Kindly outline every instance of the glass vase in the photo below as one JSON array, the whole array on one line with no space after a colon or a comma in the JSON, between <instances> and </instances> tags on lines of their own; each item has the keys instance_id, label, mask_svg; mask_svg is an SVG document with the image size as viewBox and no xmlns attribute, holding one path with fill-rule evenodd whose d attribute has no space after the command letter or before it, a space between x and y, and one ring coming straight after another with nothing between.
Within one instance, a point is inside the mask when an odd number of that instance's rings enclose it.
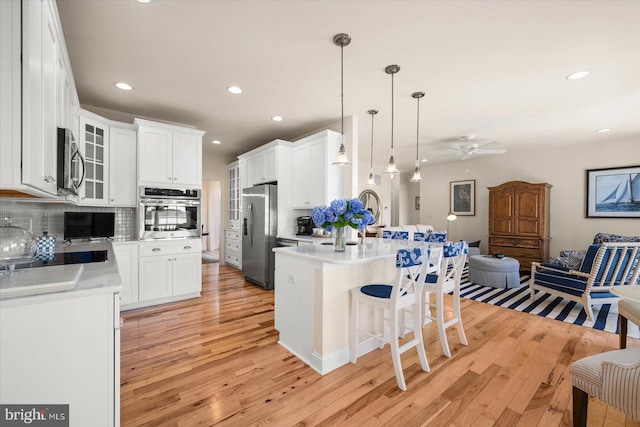
<instances>
[{"instance_id":1,"label":"glass vase","mask_svg":"<svg viewBox=\"0 0 640 427\"><path fill-rule=\"evenodd\" d=\"M335 231L334 250L337 252L344 252L346 247L345 232L345 228L343 227L334 227Z\"/></svg>"}]
</instances>

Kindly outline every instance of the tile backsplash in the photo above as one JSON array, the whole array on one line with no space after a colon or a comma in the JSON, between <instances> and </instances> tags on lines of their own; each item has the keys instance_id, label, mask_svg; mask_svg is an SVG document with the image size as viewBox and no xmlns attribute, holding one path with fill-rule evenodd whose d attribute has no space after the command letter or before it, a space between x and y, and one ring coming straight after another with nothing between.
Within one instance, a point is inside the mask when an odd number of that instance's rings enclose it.
<instances>
[{"instance_id":1,"label":"tile backsplash","mask_svg":"<svg viewBox=\"0 0 640 427\"><path fill-rule=\"evenodd\" d=\"M44 230L61 240L64 234L64 227L63 222L64 212L70 211L79 212L115 212L115 240L137 240L136 231L136 208L88 207L57 203L27 202L10 199L0 199L0 221L9 218L13 224L29 229L36 236L41 235Z\"/></svg>"}]
</instances>

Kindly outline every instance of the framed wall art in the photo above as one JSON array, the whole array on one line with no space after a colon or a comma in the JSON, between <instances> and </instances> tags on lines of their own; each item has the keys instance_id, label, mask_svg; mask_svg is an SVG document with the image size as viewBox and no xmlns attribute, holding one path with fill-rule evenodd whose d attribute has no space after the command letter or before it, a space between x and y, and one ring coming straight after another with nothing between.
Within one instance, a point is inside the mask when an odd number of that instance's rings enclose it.
<instances>
[{"instance_id":1,"label":"framed wall art","mask_svg":"<svg viewBox=\"0 0 640 427\"><path fill-rule=\"evenodd\" d=\"M459 216L475 216L475 180L467 180L465 181L454 181L450 182L450 212Z\"/></svg>"},{"instance_id":2,"label":"framed wall art","mask_svg":"<svg viewBox=\"0 0 640 427\"><path fill-rule=\"evenodd\" d=\"M640 166L635 166L601 169L586 170L587 194L586 217L615 218L640 218Z\"/></svg>"}]
</instances>

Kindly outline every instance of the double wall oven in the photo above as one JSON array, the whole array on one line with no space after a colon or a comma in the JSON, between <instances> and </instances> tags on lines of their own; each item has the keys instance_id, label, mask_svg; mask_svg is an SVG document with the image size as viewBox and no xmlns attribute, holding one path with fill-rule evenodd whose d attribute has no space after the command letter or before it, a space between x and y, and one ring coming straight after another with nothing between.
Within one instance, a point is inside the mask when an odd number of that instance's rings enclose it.
<instances>
[{"instance_id":1,"label":"double wall oven","mask_svg":"<svg viewBox=\"0 0 640 427\"><path fill-rule=\"evenodd\" d=\"M146 187L140 187L139 191L140 209L139 227L141 240L169 239L199 237L201 236L201 189L173 189Z\"/></svg>"}]
</instances>

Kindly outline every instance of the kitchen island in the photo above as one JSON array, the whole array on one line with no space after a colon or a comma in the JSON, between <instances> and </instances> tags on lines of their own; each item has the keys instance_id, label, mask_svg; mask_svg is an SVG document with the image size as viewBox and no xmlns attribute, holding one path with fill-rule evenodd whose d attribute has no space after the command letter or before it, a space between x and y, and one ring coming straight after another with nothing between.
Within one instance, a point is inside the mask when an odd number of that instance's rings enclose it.
<instances>
[{"instance_id":1,"label":"kitchen island","mask_svg":"<svg viewBox=\"0 0 640 427\"><path fill-rule=\"evenodd\" d=\"M115 257L109 242L56 246L56 252L76 253L106 250L107 261L89 263L34 267L16 270L12 275L0 275L0 285L5 291L0 297L0 404L21 404L26 411L33 407L42 408L52 404L69 404L68 418L71 426L119 426L119 386L120 338L119 293L121 284ZM45 277L42 284L31 281L38 277ZM45 282L52 276L58 277L53 281Z\"/></svg>"},{"instance_id":2,"label":"kitchen island","mask_svg":"<svg viewBox=\"0 0 640 427\"><path fill-rule=\"evenodd\" d=\"M335 252L333 246L315 245L275 248L275 327L279 332L279 343L319 373L323 375L349 362L350 289L372 283L392 283L395 276L395 257L398 249L415 247L423 243L374 238L367 238L364 244L347 246L345 252ZM377 348L372 341L359 347L359 355ZM361 325L367 325L370 317L368 312L362 312Z\"/></svg>"}]
</instances>

